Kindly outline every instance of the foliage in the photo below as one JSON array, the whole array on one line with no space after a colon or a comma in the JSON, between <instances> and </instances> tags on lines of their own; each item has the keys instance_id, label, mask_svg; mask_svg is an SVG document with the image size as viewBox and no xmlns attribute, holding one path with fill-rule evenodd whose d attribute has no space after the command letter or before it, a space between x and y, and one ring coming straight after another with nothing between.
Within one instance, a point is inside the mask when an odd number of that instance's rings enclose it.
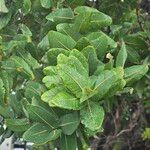
<instances>
[{"instance_id":1,"label":"foliage","mask_svg":"<svg viewBox=\"0 0 150 150\"><path fill-rule=\"evenodd\" d=\"M145 130L142 135L142 137L144 140L149 139L150 139L150 128L145 128Z\"/></svg>"},{"instance_id":2,"label":"foliage","mask_svg":"<svg viewBox=\"0 0 150 150\"><path fill-rule=\"evenodd\" d=\"M146 31L141 32L135 17L131 18L132 15L135 16L135 12L126 15L120 19L120 24L112 24L112 18L92 7L84 6L85 0L80 1L68 0L67 1L33 0L15 1L8 0L0 2L1 7L0 10L0 114L3 118L0 122L0 127L1 143L6 138L13 134L19 138L23 138L26 141L32 142L37 145L42 145L50 142L52 147L59 147L64 150L68 149L73 150L77 148L85 149L90 146L88 138L95 135L103 131L103 123L106 113L109 111L105 104L109 100L124 92L139 80L148 72L148 64L145 58L148 52L144 53L148 48ZM132 19L131 24L125 22L127 18ZM135 88L138 92L139 89L136 84ZM137 25L133 30L134 22ZM132 32L135 28L137 32ZM110 29L109 33L106 31ZM5 124L6 128L3 128Z\"/></svg>"}]
</instances>

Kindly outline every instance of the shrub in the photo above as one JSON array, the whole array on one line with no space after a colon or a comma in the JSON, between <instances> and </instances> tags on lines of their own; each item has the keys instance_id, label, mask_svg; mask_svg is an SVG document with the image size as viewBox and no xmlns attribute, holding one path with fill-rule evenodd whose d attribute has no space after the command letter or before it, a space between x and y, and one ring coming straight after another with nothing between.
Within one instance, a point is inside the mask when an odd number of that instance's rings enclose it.
<instances>
[{"instance_id":1,"label":"shrub","mask_svg":"<svg viewBox=\"0 0 150 150\"><path fill-rule=\"evenodd\" d=\"M111 17L93 8L85 6L77 6L83 5L85 1L80 1L77 3L73 1L61 2L56 3L51 1L27 0L23 1L12 1L8 4L1 0L2 6L0 9L1 16L0 17L1 22L0 25L1 32L0 49L0 114L3 118L1 122L0 135L2 135L1 141L13 134L17 137L36 144L41 145L50 142L55 147L61 147L61 149L65 149L88 148L88 138L95 135L99 132L103 132L103 122L106 110L104 102L112 98L132 85L132 83L142 78L148 70L147 64L139 65L130 65L126 64L127 57L129 56L127 50L134 47L130 41L136 41L141 42L141 45L133 45L142 50L147 46L144 40L136 35L123 36L115 41L103 31L113 23ZM6 128L2 127L6 124Z\"/></svg>"}]
</instances>

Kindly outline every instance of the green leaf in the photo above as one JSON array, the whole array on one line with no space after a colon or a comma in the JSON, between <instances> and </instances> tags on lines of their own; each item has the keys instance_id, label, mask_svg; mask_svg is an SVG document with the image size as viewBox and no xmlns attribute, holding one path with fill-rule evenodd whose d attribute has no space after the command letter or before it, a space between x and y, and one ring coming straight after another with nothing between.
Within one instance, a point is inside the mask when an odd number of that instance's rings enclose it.
<instances>
[{"instance_id":1,"label":"green leaf","mask_svg":"<svg viewBox=\"0 0 150 150\"><path fill-rule=\"evenodd\" d=\"M75 134L71 135L66 135L62 134L60 138L60 142L61 150L76 150L77 148L77 142L76 135Z\"/></svg>"},{"instance_id":2,"label":"green leaf","mask_svg":"<svg viewBox=\"0 0 150 150\"><path fill-rule=\"evenodd\" d=\"M58 74L57 67L55 66L49 66L45 68L44 67L43 71L45 75L49 76L53 75L57 75Z\"/></svg>"},{"instance_id":3,"label":"green leaf","mask_svg":"<svg viewBox=\"0 0 150 150\"><path fill-rule=\"evenodd\" d=\"M87 35L87 37L89 40L91 45L96 49L97 55L99 59L103 58L106 53L107 53L109 47L109 49L112 49L117 47L117 46L116 42L104 33L100 31L101 32L93 32Z\"/></svg>"},{"instance_id":4,"label":"green leaf","mask_svg":"<svg viewBox=\"0 0 150 150\"><path fill-rule=\"evenodd\" d=\"M85 37L81 37L77 42L77 43L75 47L77 49L80 51L81 51L86 47L90 45L91 45L89 39Z\"/></svg>"},{"instance_id":5,"label":"green leaf","mask_svg":"<svg viewBox=\"0 0 150 150\"><path fill-rule=\"evenodd\" d=\"M1 0L0 3L0 13L8 13L8 10L5 4L5 0Z\"/></svg>"},{"instance_id":6,"label":"green leaf","mask_svg":"<svg viewBox=\"0 0 150 150\"><path fill-rule=\"evenodd\" d=\"M56 115L56 118L58 118L56 112L55 114L55 110L53 108L49 107L49 105L41 100L40 98L38 99L33 98L31 104L31 105L41 107L48 111L48 112L52 113ZM28 102L27 105L29 104ZM29 116L28 115L28 117L29 117Z\"/></svg>"},{"instance_id":7,"label":"green leaf","mask_svg":"<svg viewBox=\"0 0 150 150\"><path fill-rule=\"evenodd\" d=\"M113 69L114 65L114 60L112 55L109 59L108 57L109 61L105 64L105 70L109 70ZM106 58L108 56L109 57L107 54ZM108 52L108 54L109 54L109 53Z\"/></svg>"},{"instance_id":8,"label":"green leaf","mask_svg":"<svg viewBox=\"0 0 150 150\"><path fill-rule=\"evenodd\" d=\"M137 34L133 34L131 35L131 34L126 36L125 35L124 40L126 44L127 45L133 48L134 49L138 50L136 51L144 50L148 49L148 45L147 44L144 40L145 39L143 39Z\"/></svg>"},{"instance_id":9,"label":"green leaf","mask_svg":"<svg viewBox=\"0 0 150 150\"><path fill-rule=\"evenodd\" d=\"M75 14L77 14L78 15L79 14L90 13L97 12L95 13L100 12L96 9L91 7L85 6L79 6L74 9Z\"/></svg>"},{"instance_id":10,"label":"green leaf","mask_svg":"<svg viewBox=\"0 0 150 150\"><path fill-rule=\"evenodd\" d=\"M78 54L77 50L73 50L72 54L71 52L69 56L69 57L64 56L66 55L61 54L57 57L58 69L59 72L59 67L64 66L62 65L66 65L73 69L82 75L86 76L84 77L87 78L88 76L88 71L89 73L88 68L89 67L84 67L86 63L86 65L87 65L86 61L85 63L86 59L83 54L79 52ZM80 59L82 58L85 60L82 60ZM78 55L80 56L77 57L77 55ZM74 56L75 54L76 56ZM83 62L84 61L84 64Z\"/></svg>"},{"instance_id":11,"label":"green leaf","mask_svg":"<svg viewBox=\"0 0 150 150\"><path fill-rule=\"evenodd\" d=\"M90 83L90 82L89 78L84 76L85 75L82 75L76 71L76 70L72 68L67 66L68 65L63 65L62 67L62 64L59 68L59 73L62 79L65 86L73 93L78 97L80 97L82 94L82 90L83 92L85 88L89 87Z\"/></svg>"},{"instance_id":12,"label":"green leaf","mask_svg":"<svg viewBox=\"0 0 150 150\"><path fill-rule=\"evenodd\" d=\"M77 58L82 64L83 66L87 71L88 72L89 72L89 68L87 59L86 58L82 53L75 49L73 49L70 53L69 57L70 56L73 56ZM73 62L73 59L72 60Z\"/></svg>"},{"instance_id":13,"label":"green leaf","mask_svg":"<svg viewBox=\"0 0 150 150\"><path fill-rule=\"evenodd\" d=\"M59 8L61 9L57 9L49 14L49 15L46 16L46 19L52 21L52 22L63 23L64 22L65 23L72 20L74 17L74 15L71 9L69 8Z\"/></svg>"},{"instance_id":14,"label":"green leaf","mask_svg":"<svg viewBox=\"0 0 150 150\"><path fill-rule=\"evenodd\" d=\"M62 92L60 92L49 101L49 105L53 107L57 107L65 109L74 110L79 110L80 108L80 103L78 99L68 93L64 91Z\"/></svg>"},{"instance_id":15,"label":"green leaf","mask_svg":"<svg viewBox=\"0 0 150 150\"><path fill-rule=\"evenodd\" d=\"M76 44L76 43L71 37L60 33L55 31L49 31L48 33L39 44L39 47L43 49L48 48L63 48L68 50L74 48L74 47Z\"/></svg>"},{"instance_id":16,"label":"green leaf","mask_svg":"<svg viewBox=\"0 0 150 150\"><path fill-rule=\"evenodd\" d=\"M6 119L5 122L8 128L13 131L18 132L22 132L27 130L30 126L29 120L27 119Z\"/></svg>"},{"instance_id":17,"label":"green leaf","mask_svg":"<svg viewBox=\"0 0 150 150\"><path fill-rule=\"evenodd\" d=\"M116 77L118 77L116 73L117 72L115 72L112 70L108 71L110 70L106 70L104 71L100 74L98 75L96 80L95 82L95 86L93 90L98 92L96 95L96 99L97 101L104 97L104 96L114 84L118 78Z\"/></svg>"},{"instance_id":18,"label":"green leaf","mask_svg":"<svg viewBox=\"0 0 150 150\"><path fill-rule=\"evenodd\" d=\"M6 14L1 14L0 19L0 30L4 28L9 22L11 20L12 12L10 11Z\"/></svg>"},{"instance_id":19,"label":"green leaf","mask_svg":"<svg viewBox=\"0 0 150 150\"><path fill-rule=\"evenodd\" d=\"M52 129L47 126L43 124L39 123L38 123L34 125L26 131L23 135L23 139L26 141L33 142L35 144L42 145L47 143L47 142L55 140L60 136L61 130L57 129L59 130L55 129L57 130L50 130Z\"/></svg>"},{"instance_id":20,"label":"green leaf","mask_svg":"<svg viewBox=\"0 0 150 150\"><path fill-rule=\"evenodd\" d=\"M18 50L17 52L20 57L22 57L23 60L24 58L24 60L28 65L34 69L36 69L40 68L40 65L36 59L28 52L24 50Z\"/></svg>"},{"instance_id":21,"label":"green leaf","mask_svg":"<svg viewBox=\"0 0 150 150\"><path fill-rule=\"evenodd\" d=\"M45 68L44 68L43 72L44 70L44 72L47 76L44 77L42 81L43 81L44 84L45 82L46 87L50 89L52 89L50 88L56 85L62 84L62 82L60 76L59 76L57 68L54 66L50 66Z\"/></svg>"},{"instance_id":22,"label":"green leaf","mask_svg":"<svg viewBox=\"0 0 150 150\"><path fill-rule=\"evenodd\" d=\"M67 35L74 39L74 40L78 40L81 36L81 35L77 30L76 28L75 30L74 24L65 23L61 23L56 26L57 31L65 35Z\"/></svg>"},{"instance_id":23,"label":"green leaf","mask_svg":"<svg viewBox=\"0 0 150 150\"><path fill-rule=\"evenodd\" d=\"M34 121L35 122L43 123L48 126L50 127L48 128L54 129L58 127L59 126L59 122L57 117L55 113L51 110L51 111L52 112L48 111L42 107L39 106L27 105L27 112L28 110L30 120Z\"/></svg>"},{"instance_id":24,"label":"green leaf","mask_svg":"<svg viewBox=\"0 0 150 150\"><path fill-rule=\"evenodd\" d=\"M147 65L135 65L130 67L129 67L125 69L125 73L124 77L128 85L129 84L130 84L138 80L139 80L146 74L149 69Z\"/></svg>"},{"instance_id":25,"label":"green leaf","mask_svg":"<svg viewBox=\"0 0 150 150\"><path fill-rule=\"evenodd\" d=\"M76 8L75 8L74 12L76 13L74 14L78 14L77 15L75 19L75 28L79 29L77 30L81 32L86 32L90 30L94 31L100 28L101 27L108 26L112 23L112 19L108 16L104 14L93 8L85 6L80 6Z\"/></svg>"},{"instance_id":26,"label":"green leaf","mask_svg":"<svg viewBox=\"0 0 150 150\"><path fill-rule=\"evenodd\" d=\"M32 5L31 0L24 0L23 2L23 6L22 10L25 15L26 15L30 12L31 8L31 3Z\"/></svg>"},{"instance_id":27,"label":"green leaf","mask_svg":"<svg viewBox=\"0 0 150 150\"><path fill-rule=\"evenodd\" d=\"M53 3L52 0L40 0L42 7L47 8L47 9L51 7L52 7Z\"/></svg>"},{"instance_id":28,"label":"green leaf","mask_svg":"<svg viewBox=\"0 0 150 150\"><path fill-rule=\"evenodd\" d=\"M87 59L88 61L89 67L90 75L94 73L97 68L97 67L99 63L99 61L97 57L96 51L93 46L88 46L86 47L81 51Z\"/></svg>"},{"instance_id":29,"label":"green leaf","mask_svg":"<svg viewBox=\"0 0 150 150\"><path fill-rule=\"evenodd\" d=\"M50 89L54 87L55 85L59 85L61 82L61 80L59 76L57 75L54 75L50 76L45 76L42 81L43 81L43 82L48 89Z\"/></svg>"},{"instance_id":30,"label":"green leaf","mask_svg":"<svg viewBox=\"0 0 150 150\"><path fill-rule=\"evenodd\" d=\"M50 49L47 53L47 56L49 64L52 65L56 65L57 63L57 56L60 54L69 55L69 51L65 49L61 48L54 48Z\"/></svg>"},{"instance_id":31,"label":"green leaf","mask_svg":"<svg viewBox=\"0 0 150 150\"><path fill-rule=\"evenodd\" d=\"M21 116L23 114L22 109L21 102L20 101L22 97L21 95L21 91L20 93L21 90L17 90L19 91L15 91L15 93L11 94L13 93L9 93L9 96L7 102L8 103L15 114L17 116Z\"/></svg>"},{"instance_id":32,"label":"green leaf","mask_svg":"<svg viewBox=\"0 0 150 150\"><path fill-rule=\"evenodd\" d=\"M28 37L31 37L32 35L32 33L28 27L24 24L19 24L19 26L23 34L24 35Z\"/></svg>"},{"instance_id":33,"label":"green leaf","mask_svg":"<svg viewBox=\"0 0 150 150\"><path fill-rule=\"evenodd\" d=\"M128 60L132 63L134 63L139 64L139 63L141 59L141 58L137 50L129 46L126 46L126 48L128 56Z\"/></svg>"},{"instance_id":34,"label":"green leaf","mask_svg":"<svg viewBox=\"0 0 150 150\"><path fill-rule=\"evenodd\" d=\"M120 50L117 56L116 61L116 67L120 67L118 66L123 67L124 67L125 61L126 63L127 56L127 52L126 47L124 42L122 42L122 45Z\"/></svg>"},{"instance_id":35,"label":"green leaf","mask_svg":"<svg viewBox=\"0 0 150 150\"><path fill-rule=\"evenodd\" d=\"M43 93L43 96L42 94L41 99L45 102L49 103L54 96L65 89L64 87L59 86L57 87L51 88L51 89Z\"/></svg>"},{"instance_id":36,"label":"green leaf","mask_svg":"<svg viewBox=\"0 0 150 150\"><path fill-rule=\"evenodd\" d=\"M12 63L13 64L14 64L15 69L20 73L24 75L24 76L29 78L34 79L34 75L29 65L20 57L16 56L12 56L10 59Z\"/></svg>"},{"instance_id":37,"label":"green leaf","mask_svg":"<svg viewBox=\"0 0 150 150\"><path fill-rule=\"evenodd\" d=\"M123 79L124 75L124 69L121 67L116 67L118 68L114 68L113 71L115 71L117 75L117 77L116 81L111 87L105 96L106 97L111 97L115 95L118 91L122 91L125 85L126 85L126 81Z\"/></svg>"},{"instance_id":38,"label":"green leaf","mask_svg":"<svg viewBox=\"0 0 150 150\"><path fill-rule=\"evenodd\" d=\"M43 91L43 87L40 83L33 81L28 81L25 86L25 97L28 99L36 98L36 99L40 98L41 94Z\"/></svg>"},{"instance_id":39,"label":"green leaf","mask_svg":"<svg viewBox=\"0 0 150 150\"><path fill-rule=\"evenodd\" d=\"M71 114L67 114L63 116L60 118L61 122L61 124L60 125L62 130L64 134L69 135L73 134L73 132L77 129L80 122L79 117L77 113L69 113Z\"/></svg>"},{"instance_id":40,"label":"green leaf","mask_svg":"<svg viewBox=\"0 0 150 150\"><path fill-rule=\"evenodd\" d=\"M80 97L82 95L82 91L84 91L84 88L88 88L90 84L90 81L87 70L83 67L82 63L75 57L74 56L70 56L66 58L63 54L60 54L58 57L58 72L63 81L63 84L78 97Z\"/></svg>"},{"instance_id":41,"label":"green leaf","mask_svg":"<svg viewBox=\"0 0 150 150\"><path fill-rule=\"evenodd\" d=\"M48 34L47 34L38 45L38 49L39 48L45 51L49 49L50 47L49 41Z\"/></svg>"},{"instance_id":42,"label":"green leaf","mask_svg":"<svg viewBox=\"0 0 150 150\"><path fill-rule=\"evenodd\" d=\"M5 90L3 81L0 77L0 105L4 106L5 104L4 98L5 94Z\"/></svg>"},{"instance_id":43,"label":"green leaf","mask_svg":"<svg viewBox=\"0 0 150 150\"><path fill-rule=\"evenodd\" d=\"M11 59L12 63L14 63L14 65L17 71L21 73L23 73L33 79L34 79L34 75L29 65L20 57L16 56L13 56L9 59Z\"/></svg>"},{"instance_id":44,"label":"green leaf","mask_svg":"<svg viewBox=\"0 0 150 150\"><path fill-rule=\"evenodd\" d=\"M4 105L6 106L1 106L0 104L0 115L6 118L10 118L14 117L14 111L13 113L12 108L9 108L11 107Z\"/></svg>"},{"instance_id":45,"label":"green leaf","mask_svg":"<svg viewBox=\"0 0 150 150\"><path fill-rule=\"evenodd\" d=\"M81 109L80 113L81 119L81 123L85 125L85 127L93 131L100 129L100 128L102 125L104 118L104 111L102 107L101 106L100 107L98 103L94 102L87 101L87 105Z\"/></svg>"},{"instance_id":46,"label":"green leaf","mask_svg":"<svg viewBox=\"0 0 150 150\"><path fill-rule=\"evenodd\" d=\"M18 51L21 49L22 51L25 47L28 41L27 37L22 34L19 34L15 36L14 39L9 42L7 42L4 48L4 49L7 53L8 54L12 53L14 49L15 50L19 50Z\"/></svg>"},{"instance_id":47,"label":"green leaf","mask_svg":"<svg viewBox=\"0 0 150 150\"><path fill-rule=\"evenodd\" d=\"M95 76L97 76L101 74L105 69L105 63L104 65L103 63L99 65L94 73Z\"/></svg>"},{"instance_id":48,"label":"green leaf","mask_svg":"<svg viewBox=\"0 0 150 150\"><path fill-rule=\"evenodd\" d=\"M0 72L0 76L3 81L4 86L5 90L5 93L7 97L9 96L10 92L11 88L12 90L13 82L13 78L6 70L3 70Z\"/></svg>"}]
</instances>

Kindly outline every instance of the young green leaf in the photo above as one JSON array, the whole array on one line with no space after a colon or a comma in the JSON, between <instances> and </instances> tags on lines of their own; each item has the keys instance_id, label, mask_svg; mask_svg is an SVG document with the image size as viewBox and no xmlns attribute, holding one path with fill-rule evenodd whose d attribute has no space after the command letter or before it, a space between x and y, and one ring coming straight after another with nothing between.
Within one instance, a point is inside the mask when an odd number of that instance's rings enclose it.
<instances>
[{"instance_id":1,"label":"young green leaf","mask_svg":"<svg viewBox=\"0 0 150 150\"><path fill-rule=\"evenodd\" d=\"M43 96L42 94L41 99L45 102L49 103L54 96L60 92L64 90L65 90L65 88L60 86L52 88L51 89L43 93Z\"/></svg>"},{"instance_id":2,"label":"young green leaf","mask_svg":"<svg viewBox=\"0 0 150 150\"><path fill-rule=\"evenodd\" d=\"M89 72L88 68L88 64L85 62L87 61L83 54L79 52L79 53L76 51L78 50L72 50L74 51L70 53L69 57L65 57L64 55L59 55L57 58L58 62L58 66L61 66L66 65L73 69L82 75L86 76L84 77L87 78L89 73L88 70ZM59 59L63 58L62 59L62 60ZM78 58L77 56L78 55Z\"/></svg>"},{"instance_id":3,"label":"young green leaf","mask_svg":"<svg viewBox=\"0 0 150 150\"><path fill-rule=\"evenodd\" d=\"M0 13L8 13L8 10L5 4L5 0L1 0L0 3Z\"/></svg>"},{"instance_id":4,"label":"young green leaf","mask_svg":"<svg viewBox=\"0 0 150 150\"><path fill-rule=\"evenodd\" d=\"M123 67L124 67L127 57L127 52L126 47L124 42L122 42L122 45L120 50L117 56L116 61L116 67L120 67L118 66Z\"/></svg>"},{"instance_id":5,"label":"young green leaf","mask_svg":"<svg viewBox=\"0 0 150 150\"><path fill-rule=\"evenodd\" d=\"M111 87L105 96L106 97L110 97L114 96L117 92L123 90L124 86L126 85L126 81L123 79L124 75L124 69L121 67L116 67L118 68L114 68L113 71L115 71L117 75L117 77L116 81Z\"/></svg>"},{"instance_id":6,"label":"young green leaf","mask_svg":"<svg viewBox=\"0 0 150 150\"><path fill-rule=\"evenodd\" d=\"M89 72L89 68L87 59L86 58L82 53L75 49L73 49L70 53L69 57L70 56L73 56L77 58L82 64L83 66L87 71L88 72ZM72 60L73 62L73 59Z\"/></svg>"},{"instance_id":7,"label":"young green leaf","mask_svg":"<svg viewBox=\"0 0 150 150\"><path fill-rule=\"evenodd\" d=\"M60 92L49 101L49 105L53 107L57 107L65 109L74 110L79 110L80 108L80 103L78 99L68 93L64 91L62 92Z\"/></svg>"},{"instance_id":8,"label":"young green leaf","mask_svg":"<svg viewBox=\"0 0 150 150\"><path fill-rule=\"evenodd\" d=\"M60 54L58 57L58 63L59 63L57 67L58 67L58 72L63 81L63 84L78 97L80 97L82 95L82 91L86 88L90 86L90 81L87 70L84 68L82 64L76 57L72 56L69 57L67 61L67 58L63 56L65 55ZM60 64L61 61L64 64Z\"/></svg>"},{"instance_id":9,"label":"young green leaf","mask_svg":"<svg viewBox=\"0 0 150 150\"><path fill-rule=\"evenodd\" d=\"M57 68L54 66L50 66L45 68L44 68L43 72L44 70L44 72L47 76L44 77L42 81L43 81L44 84L45 82L46 87L50 89L52 89L50 88L56 85L62 84L62 82L60 76L59 76Z\"/></svg>"},{"instance_id":10,"label":"young green leaf","mask_svg":"<svg viewBox=\"0 0 150 150\"><path fill-rule=\"evenodd\" d=\"M106 70L104 71L98 76L96 82L95 80L95 84L94 91L98 91L95 98L97 101L104 97L104 96L114 84L117 80L118 79L118 75L112 70L108 71L110 70Z\"/></svg>"},{"instance_id":11,"label":"young green leaf","mask_svg":"<svg viewBox=\"0 0 150 150\"><path fill-rule=\"evenodd\" d=\"M48 89L51 89L53 86L61 84L61 80L59 76L57 75L54 75L50 76L45 76L42 81L43 81L43 82Z\"/></svg>"},{"instance_id":12,"label":"young green leaf","mask_svg":"<svg viewBox=\"0 0 150 150\"><path fill-rule=\"evenodd\" d=\"M89 78L84 76L85 75L82 75L75 70L75 69L70 67L66 65L62 65L60 66L59 67L59 73L63 81L63 84L73 93L78 97L80 97L82 94L82 90L83 92L84 88L89 87L90 83L90 82Z\"/></svg>"},{"instance_id":13,"label":"young green leaf","mask_svg":"<svg viewBox=\"0 0 150 150\"><path fill-rule=\"evenodd\" d=\"M55 66L49 66L45 68L44 67L43 71L45 75L49 76L53 75L57 75L58 74L57 67Z\"/></svg>"}]
</instances>

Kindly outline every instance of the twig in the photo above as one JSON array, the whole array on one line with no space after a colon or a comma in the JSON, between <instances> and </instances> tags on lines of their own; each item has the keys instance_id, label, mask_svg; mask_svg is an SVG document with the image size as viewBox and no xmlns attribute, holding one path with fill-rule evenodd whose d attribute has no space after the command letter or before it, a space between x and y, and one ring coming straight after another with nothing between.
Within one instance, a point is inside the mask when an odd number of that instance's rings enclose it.
<instances>
[{"instance_id":1,"label":"twig","mask_svg":"<svg viewBox=\"0 0 150 150\"><path fill-rule=\"evenodd\" d=\"M131 128L125 129L119 132L116 136L116 138L124 134L124 133L131 132L133 129L137 124L136 122L135 124L130 127Z\"/></svg>"}]
</instances>

